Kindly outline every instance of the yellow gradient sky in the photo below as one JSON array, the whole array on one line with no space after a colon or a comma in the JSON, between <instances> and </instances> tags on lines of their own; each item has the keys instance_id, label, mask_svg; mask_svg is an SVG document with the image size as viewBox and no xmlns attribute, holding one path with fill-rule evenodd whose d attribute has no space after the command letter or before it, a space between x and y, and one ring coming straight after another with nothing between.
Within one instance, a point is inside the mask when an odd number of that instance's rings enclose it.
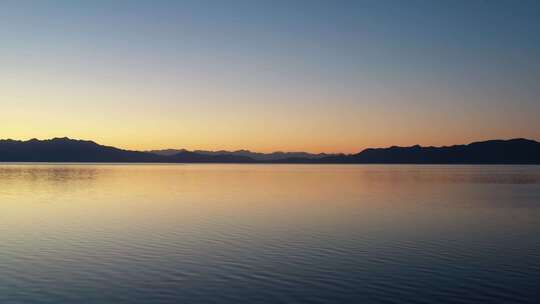
<instances>
[{"instance_id":1,"label":"yellow gradient sky","mask_svg":"<svg viewBox=\"0 0 540 304\"><path fill-rule=\"evenodd\" d=\"M487 139L522 137L540 140L540 74L539 5L531 1L512 6L512 2L456 2L452 4L414 3L407 5L390 1L233 1L227 4L216 1L97 2L79 1L7 1L0 11L0 114L0 138L20 139L62 137L94 140L98 143L137 150L169 148L271 151L356 152L364 148L395 145L447 145Z\"/></svg>"}]
</instances>

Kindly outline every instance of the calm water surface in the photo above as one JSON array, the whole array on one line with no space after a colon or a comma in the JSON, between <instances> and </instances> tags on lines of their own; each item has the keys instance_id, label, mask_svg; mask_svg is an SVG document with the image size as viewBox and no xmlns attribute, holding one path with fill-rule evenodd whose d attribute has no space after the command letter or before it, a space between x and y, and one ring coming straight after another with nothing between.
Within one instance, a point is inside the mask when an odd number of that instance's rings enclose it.
<instances>
[{"instance_id":1,"label":"calm water surface","mask_svg":"<svg viewBox=\"0 0 540 304\"><path fill-rule=\"evenodd\" d=\"M540 166L534 166L264 165L147 165L5 164L0 167L0 303L540 303Z\"/></svg>"}]
</instances>

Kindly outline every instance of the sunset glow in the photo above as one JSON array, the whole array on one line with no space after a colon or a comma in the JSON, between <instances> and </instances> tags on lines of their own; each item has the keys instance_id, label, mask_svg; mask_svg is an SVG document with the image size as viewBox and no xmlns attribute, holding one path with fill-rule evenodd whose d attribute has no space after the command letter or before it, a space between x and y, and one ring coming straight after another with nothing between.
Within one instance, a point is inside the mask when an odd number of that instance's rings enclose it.
<instances>
[{"instance_id":1,"label":"sunset glow","mask_svg":"<svg viewBox=\"0 0 540 304\"><path fill-rule=\"evenodd\" d=\"M442 5L414 1L398 9L393 1L328 1L120 1L40 1L33 4L7 0L0 8L0 100L2 108L0 138L22 139L64 137L87 139L123 148L140 150L170 148L220 150L247 149L264 152L279 150L321 152L356 152L364 148L394 145L449 145L487 139L522 137L540 140L540 97L538 56L540 52L538 6L535 2L452 1Z\"/></svg>"}]
</instances>

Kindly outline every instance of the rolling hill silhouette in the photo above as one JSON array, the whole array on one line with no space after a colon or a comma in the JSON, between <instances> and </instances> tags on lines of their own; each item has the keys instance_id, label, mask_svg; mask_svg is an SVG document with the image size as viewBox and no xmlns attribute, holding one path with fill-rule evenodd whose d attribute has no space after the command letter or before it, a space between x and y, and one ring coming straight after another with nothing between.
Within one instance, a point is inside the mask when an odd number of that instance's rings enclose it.
<instances>
[{"instance_id":1,"label":"rolling hill silhouette","mask_svg":"<svg viewBox=\"0 0 540 304\"><path fill-rule=\"evenodd\" d=\"M0 161L5 162L144 162L215 162L251 162L249 158L225 156L215 156L201 155L189 152L182 152L169 156L165 156L144 152L124 150L113 147L100 145L92 141L77 140L65 138L55 138L48 140L42 140L32 139L27 141L5 140L0 140Z\"/></svg>"},{"instance_id":2,"label":"rolling hill silhouette","mask_svg":"<svg viewBox=\"0 0 540 304\"><path fill-rule=\"evenodd\" d=\"M32 139L27 141L5 140L0 140L0 161L9 162L154 162L162 159L158 156L153 154L141 152L124 150L112 147L100 145L92 141L76 140L65 138L55 138L48 140L42 140Z\"/></svg>"},{"instance_id":3,"label":"rolling hill silhouette","mask_svg":"<svg viewBox=\"0 0 540 304\"><path fill-rule=\"evenodd\" d=\"M346 163L388 163L433 164L540 164L540 143L532 140L524 139L501 140L492 140L472 143L467 145L457 145L445 147L422 147L418 145L407 147L373 148L367 149L357 154L324 158L323 161L329 162Z\"/></svg>"},{"instance_id":4,"label":"rolling hill silhouette","mask_svg":"<svg viewBox=\"0 0 540 304\"><path fill-rule=\"evenodd\" d=\"M0 140L0 162L117 162L172 163L299 163L328 164L335 163L352 164L356 163L407 164L540 164L540 142L526 139L492 140L468 144L443 147L424 147L418 146L404 147L374 148L366 149L359 153L346 155L342 154L317 157L311 157L309 153L297 152L291 153L281 152L280 156L286 155L286 158L277 158L273 155L266 157L261 153L255 153L258 157L249 157L254 153L234 153L223 151L200 153L181 150L176 153L163 154L146 152L125 150L113 147L100 145L92 141L76 140L64 137L47 140L32 139L27 141L9 140Z\"/></svg>"},{"instance_id":5,"label":"rolling hill silhouette","mask_svg":"<svg viewBox=\"0 0 540 304\"><path fill-rule=\"evenodd\" d=\"M147 152L160 155L169 156L183 152L191 152L199 154L208 155L221 155L242 156L250 158L257 161L273 161L294 158L321 159L320 158L331 156L333 156L336 154L332 154L320 153L316 154L304 152L285 152L279 151L268 153L253 152L248 150L243 150L229 151L223 150L217 151L199 150L189 151L185 149L163 149L161 150L155 150L145 151Z\"/></svg>"}]
</instances>

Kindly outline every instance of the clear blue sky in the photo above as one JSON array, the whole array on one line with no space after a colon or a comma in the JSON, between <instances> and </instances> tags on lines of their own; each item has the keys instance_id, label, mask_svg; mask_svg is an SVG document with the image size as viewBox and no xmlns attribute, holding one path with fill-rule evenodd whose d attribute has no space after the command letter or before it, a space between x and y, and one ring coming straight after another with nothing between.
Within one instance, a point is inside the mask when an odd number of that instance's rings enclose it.
<instances>
[{"instance_id":1,"label":"clear blue sky","mask_svg":"<svg viewBox=\"0 0 540 304\"><path fill-rule=\"evenodd\" d=\"M297 150L336 152L353 152L368 146L405 145L443 145L493 138L527 137L540 140L540 1L200 1L8 1L0 2L0 100L3 116L0 128L0 138L45 138L59 136L92 139L102 143L133 149L172 148L208 149Z\"/></svg>"}]
</instances>

